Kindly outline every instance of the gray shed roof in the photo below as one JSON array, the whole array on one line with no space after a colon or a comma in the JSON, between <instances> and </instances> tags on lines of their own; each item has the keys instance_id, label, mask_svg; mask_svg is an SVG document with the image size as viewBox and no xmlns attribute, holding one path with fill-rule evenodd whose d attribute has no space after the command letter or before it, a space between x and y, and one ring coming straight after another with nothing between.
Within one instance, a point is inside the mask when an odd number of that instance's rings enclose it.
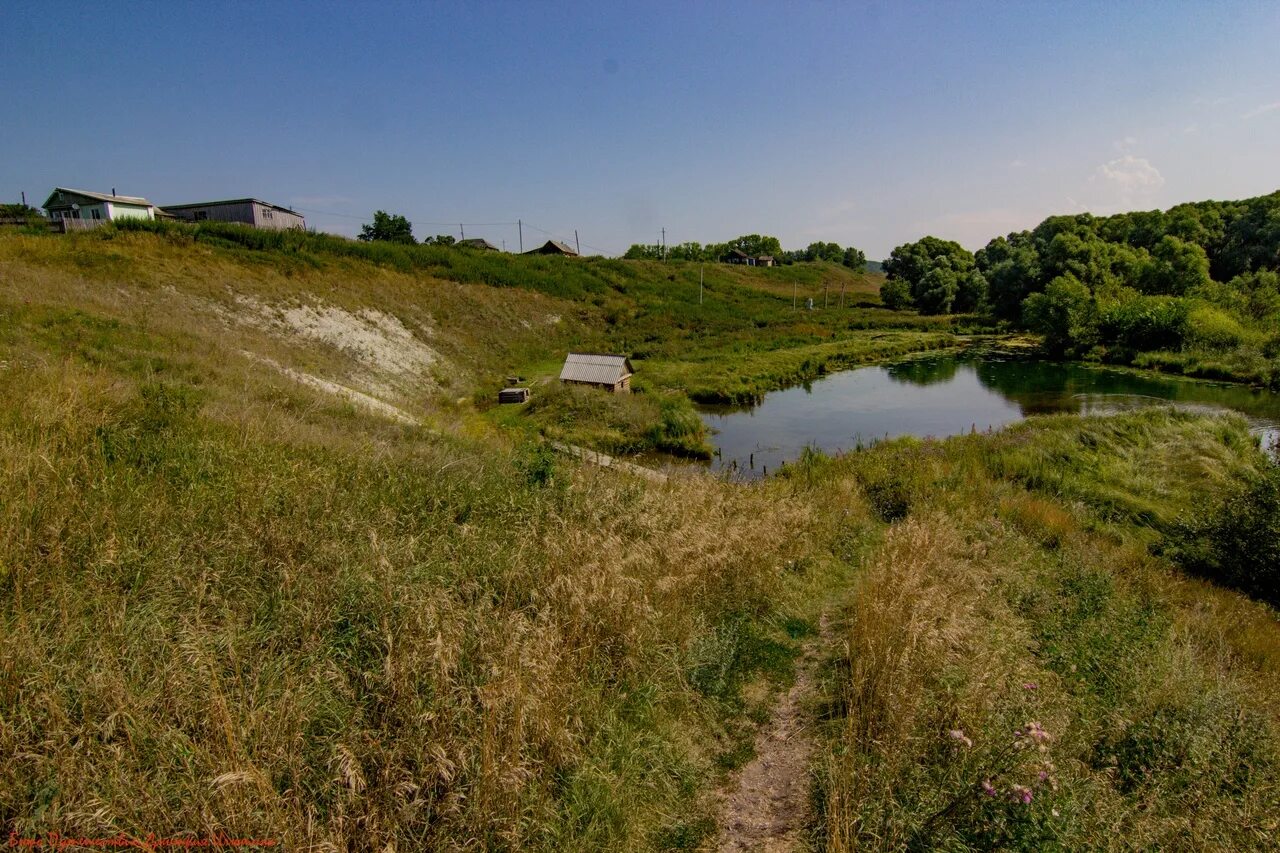
<instances>
[{"instance_id":1,"label":"gray shed roof","mask_svg":"<svg viewBox=\"0 0 1280 853\"><path fill-rule=\"evenodd\" d=\"M285 213L290 213L301 217L302 215L292 209L258 199L253 197L246 198L210 201L206 202L165 205L165 209L173 209L177 210L204 207L210 207L254 203Z\"/></svg>"},{"instance_id":2,"label":"gray shed roof","mask_svg":"<svg viewBox=\"0 0 1280 853\"><path fill-rule=\"evenodd\" d=\"M107 194L61 187L56 187L44 204L45 210L52 207L69 206L74 199L58 198L59 194L66 196L78 196L93 201L152 207L152 203L144 198Z\"/></svg>"},{"instance_id":3,"label":"gray shed roof","mask_svg":"<svg viewBox=\"0 0 1280 853\"><path fill-rule=\"evenodd\" d=\"M499 247L493 244L484 238L466 238L458 241L456 245L486 250L500 251Z\"/></svg>"},{"instance_id":4,"label":"gray shed roof","mask_svg":"<svg viewBox=\"0 0 1280 853\"><path fill-rule=\"evenodd\" d=\"M569 353L565 361L560 377L561 381L567 381L614 385L624 377L632 375L634 371L629 361L625 356L619 355L580 353Z\"/></svg>"}]
</instances>

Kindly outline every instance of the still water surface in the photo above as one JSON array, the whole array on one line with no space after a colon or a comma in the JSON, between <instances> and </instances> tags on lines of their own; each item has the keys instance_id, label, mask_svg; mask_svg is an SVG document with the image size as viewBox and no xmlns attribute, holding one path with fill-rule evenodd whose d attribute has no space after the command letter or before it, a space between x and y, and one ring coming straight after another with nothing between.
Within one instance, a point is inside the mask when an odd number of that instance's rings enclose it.
<instances>
[{"instance_id":1,"label":"still water surface","mask_svg":"<svg viewBox=\"0 0 1280 853\"><path fill-rule=\"evenodd\" d=\"M760 404L750 408L702 407L703 420L713 429L712 443L721 451L711 467L745 477L759 476L797 458L808 445L829 453L850 450L877 440L905 435L940 437L999 428L1031 415L1057 413L1108 414L1154 404L1198 411L1234 411L1244 414L1268 447L1280 436L1280 395L1236 385L1196 382L1078 364L960 354L924 357L898 363L849 370L797 387L768 394Z\"/></svg>"}]
</instances>

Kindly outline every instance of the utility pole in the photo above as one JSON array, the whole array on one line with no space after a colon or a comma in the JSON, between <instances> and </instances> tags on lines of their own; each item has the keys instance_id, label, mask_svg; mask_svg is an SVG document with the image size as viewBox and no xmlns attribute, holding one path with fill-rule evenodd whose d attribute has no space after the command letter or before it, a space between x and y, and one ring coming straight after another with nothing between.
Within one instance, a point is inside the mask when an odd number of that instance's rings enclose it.
<instances>
[{"instance_id":1,"label":"utility pole","mask_svg":"<svg viewBox=\"0 0 1280 853\"><path fill-rule=\"evenodd\" d=\"M579 238L577 228L574 232L575 234L575 245L577 252L579 256L581 255Z\"/></svg>"},{"instance_id":2,"label":"utility pole","mask_svg":"<svg viewBox=\"0 0 1280 853\"><path fill-rule=\"evenodd\" d=\"M465 231L463 225L464 224L460 224L460 231L461 239L465 240Z\"/></svg>"},{"instance_id":3,"label":"utility pole","mask_svg":"<svg viewBox=\"0 0 1280 853\"><path fill-rule=\"evenodd\" d=\"M519 247L520 253L523 253L522 225L522 220L518 219L519 239Z\"/></svg>"},{"instance_id":4,"label":"utility pole","mask_svg":"<svg viewBox=\"0 0 1280 853\"><path fill-rule=\"evenodd\" d=\"M25 191L22 191L21 194L22 201L22 205L25 209L26 205L25 196Z\"/></svg>"},{"instance_id":5,"label":"utility pole","mask_svg":"<svg viewBox=\"0 0 1280 853\"><path fill-rule=\"evenodd\" d=\"M661 256L663 261L667 260L666 259L665 242L665 226L660 230L662 231L661 252Z\"/></svg>"},{"instance_id":6,"label":"utility pole","mask_svg":"<svg viewBox=\"0 0 1280 853\"><path fill-rule=\"evenodd\" d=\"M506 251L505 246L505 239L504 239L500 242L502 242L502 250L505 254Z\"/></svg>"}]
</instances>

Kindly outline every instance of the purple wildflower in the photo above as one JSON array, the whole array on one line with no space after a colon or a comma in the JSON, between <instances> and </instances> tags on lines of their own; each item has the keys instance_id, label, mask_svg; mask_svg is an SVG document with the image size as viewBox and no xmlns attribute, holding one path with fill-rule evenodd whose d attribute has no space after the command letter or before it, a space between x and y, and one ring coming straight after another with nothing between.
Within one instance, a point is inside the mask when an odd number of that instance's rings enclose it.
<instances>
[{"instance_id":1,"label":"purple wildflower","mask_svg":"<svg viewBox=\"0 0 1280 853\"><path fill-rule=\"evenodd\" d=\"M990 797L994 797L998 794L996 789L989 779L984 779L981 784L981 789L984 795Z\"/></svg>"},{"instance_id":2,"label":"purple wildflower","mask_svg":"<svg viewBox=\"0 0 1280 853\"><path fill-rule=\"evenodd\" d=\"M963 744L967 748L972 748L974 742L962 731L964 730L957 729L949 731L949 737Z\"/></svg>"}]
</instances>

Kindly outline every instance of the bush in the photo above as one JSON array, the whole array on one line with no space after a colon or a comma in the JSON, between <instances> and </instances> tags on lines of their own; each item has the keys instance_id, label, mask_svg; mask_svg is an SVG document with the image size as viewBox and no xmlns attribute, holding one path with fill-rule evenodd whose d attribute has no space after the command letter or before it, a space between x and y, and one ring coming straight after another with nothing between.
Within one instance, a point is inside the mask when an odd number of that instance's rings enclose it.
<instances>
[{"instance_id":1,"label":"bush","mask_svg":"<svg viewBox=\"0 0 1280 853\"><path fill-rule=\"evenodd\" d=\"M1142 296L1109 306L1101 313L1099 331L1102 342L1137 351L1179 349L1186 338L1187 328L1188 306L1185 300L1161 296Z\"/></svg>"},{"instance_id":2,"label":"bush","mask_svg":"<svg viewBox=\"0 0 1280 853\"><path fill-rule=\"evenodd\" d=\"M1280 605L1280 465L1272 463L1266 470L1239 485L1205 516L1186 519L1179 523L1171 538L1170 555L1186 568L1209 579L1238 589L1274 605Z\"/></svg>"},{"instance_id":3,"label":"bush","mask_svg":"<svg viewBox=\"0 0 1280 853\"><path fill-rule=\"evenodd\" d=\"M1212 349L1229 349L1240 345L1246 337L1246 331L1238 321L1225 311L1211 306L1198 306L1187 314L1185 340L1188 345Z\"/></svg>"},{"instance_id":4,"label":"bush","mask_svg":"<svg viewBox=\"0 0 1280 853\"><path fill-rule=\"evenodd\" d=\"M889 279L882 284L880 290L881 299L884 306L893 310L903 310L913 306L910 284L904 280L894 279Z\"/></svg>"}]
</instances>

